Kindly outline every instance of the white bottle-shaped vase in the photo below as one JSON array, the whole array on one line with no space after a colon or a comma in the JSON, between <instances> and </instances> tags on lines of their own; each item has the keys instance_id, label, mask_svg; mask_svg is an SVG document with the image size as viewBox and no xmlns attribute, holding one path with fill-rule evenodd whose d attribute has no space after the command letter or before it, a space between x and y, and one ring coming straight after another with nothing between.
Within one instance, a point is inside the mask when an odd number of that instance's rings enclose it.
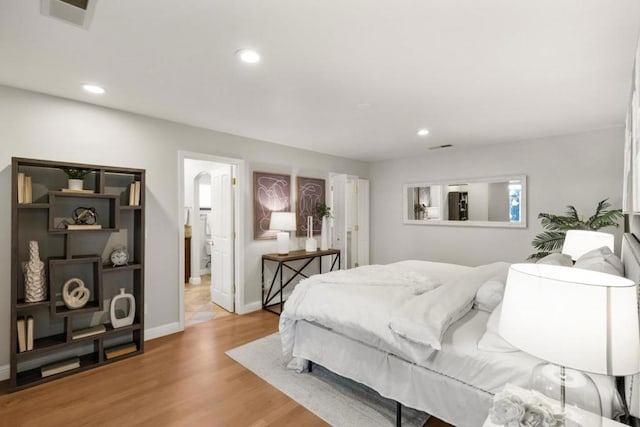
<instances>
[{"instance_id":1,"label":"white bottle-shaped vase","mask_svg":"<svg viewBox=\"0 0 640 427\"><path fill-rule=\"evenodd\" d=\"M39 257L39 247L37 241L29 241L29 261L22 264L25 283L25 302L30 303L47 300L47 288L45 278L44 264Z\"/></svg>"},{"instance_id":2,"label":"white bottle-shaped vase","mask_svg":"<svg viewBox=\"0 0 640 427\"><path fill-rule=\"evenodd\" d=\"M320 250L326 250L329 248L329 244L328 239L329 241L328 230L328 217L323 215L322 219L321 232L321 241Z\"/></svg>"},{"instance_id":3,"label":"white bottle-shaped vase","mask_svg":"<svg viewBox=\"0 0 640 427\"><path fill-rule=\"evenodd\" d=\"M133 324L135 315L135 299L133 295L125 293L125 289L120 287L120 293L112 298L110 306L110 319L112 326L114 329L126 326ZM122 299L128 299L129 313L125 316L118 319L116 312L116 306L117 302Z\"/></svg>"}]
</instances>

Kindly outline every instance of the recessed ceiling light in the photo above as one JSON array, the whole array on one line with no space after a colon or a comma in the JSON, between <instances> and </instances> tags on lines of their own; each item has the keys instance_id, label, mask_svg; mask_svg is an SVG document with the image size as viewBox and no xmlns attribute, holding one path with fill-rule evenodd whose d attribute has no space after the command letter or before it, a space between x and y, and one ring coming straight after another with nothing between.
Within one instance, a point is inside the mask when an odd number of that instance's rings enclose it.
<instances>
[{"instance_id":1,"label":"recessed ceiling light","mask_svg":"<svg viewBox=\"0 0 640 427\"><path fill-rule=\"evenodd\" d=\"M82 87L85 91L94 94L103 94L105 93L105 89L99 86L91 84L84 84Z\"/></svg>"},{"instance_id":2,"label":"recessed ceiling light","mask_svg":"<svg viewBox=\"0 0 640 427\"><path fill-rule=\"evenodd\" d=\"M249 49L241 49L236 52L236 54L243 62L251 64L258 63L261 59L260 55L255 50Z\"/></svg>"},{"instance_id":3,"label":"recessed ceiling light","mask_svg":"<svg viewBox=\"0 0 640 427\"><path fill-rule=\"evenodd\" d=\"M427 136L429 134L429 130L425 128L418 130L417 133L418 136Z\"/></svg>"}]
</instances>

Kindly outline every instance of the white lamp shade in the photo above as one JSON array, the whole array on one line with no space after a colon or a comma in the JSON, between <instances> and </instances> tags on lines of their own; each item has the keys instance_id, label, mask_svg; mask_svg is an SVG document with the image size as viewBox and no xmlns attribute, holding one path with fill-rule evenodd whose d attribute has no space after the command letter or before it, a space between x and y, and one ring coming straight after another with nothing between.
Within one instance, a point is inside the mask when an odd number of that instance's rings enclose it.
<instances>
[{"instance_id":1,"label":"white lamp shade","mask_svg":"<svg viewBox=\"0 0 640 427\"><path fill-rule=\"evenodd\" d=\"M623 376L640 372L640 337L636 285L629 279L583 269L539 264L513 264L510 268L506 285L499 328L500 335L514 346L546 361L571 368L594 373Z\"/></svg>"},{"instance_id":2,"label":"white lamp shade","mask_svg":"<svg viewBox=\"0 0 640 427\"><path fill-rule=\"evenodd\" d=\"M270 230L287 231L291 231L296 230L296 217L295 213L291 212L271 212L270 224L269 228Z\"/></svg>"},{"instance_id":3,"label":"white lamp shade","mask_svg":"<svg viewBox=\"0 0 640 427\"><path fill-rule=\"evenodd\" d=\"M576 260L589 251L605 246L609 247L613 253L614 247L614 234L584 230L568 230L566 235L562 249L562 253L565 254L570 255L573 260Z\"/></svg>"}]
</instances>

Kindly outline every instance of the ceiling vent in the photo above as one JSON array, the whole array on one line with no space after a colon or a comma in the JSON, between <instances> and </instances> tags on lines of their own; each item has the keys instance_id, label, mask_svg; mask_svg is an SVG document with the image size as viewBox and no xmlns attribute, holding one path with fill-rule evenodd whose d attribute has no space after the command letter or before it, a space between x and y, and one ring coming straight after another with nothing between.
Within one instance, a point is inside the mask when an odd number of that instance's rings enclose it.
<instances>
[{"instance_id":1,"label":"ceiling vent","mask_svg":"<svg viewBox=\"0 0 640 427\"><path fill-rule=\"evenodd\" d=\"M41 15L53 17L82 28L88 29L93 16L97 0L41 0Z\"/></svg>"},{"instance_id":2,"label":"ceiling vent","mask_svg":"<svg viewBox=\"0 0 640 427\"><path fill-rule=\"evenodd\" d=\"M429 150L435 150L449 148L453 147L453 145L451 144L443 144L445 145L441 145L429 147Z\"/></svg>"}]
</instances>

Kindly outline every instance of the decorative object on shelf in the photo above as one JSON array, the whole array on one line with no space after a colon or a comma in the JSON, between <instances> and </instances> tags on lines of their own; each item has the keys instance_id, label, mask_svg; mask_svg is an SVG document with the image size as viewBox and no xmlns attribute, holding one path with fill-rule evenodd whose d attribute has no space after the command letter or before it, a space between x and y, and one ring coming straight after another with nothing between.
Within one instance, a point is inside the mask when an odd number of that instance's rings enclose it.
<instances>
[{"instance_id":1,"label":"decorative object on shelf","mask_svg":"<svg viewBox=\"0 0 640 427\"><path fill-rule=\"evenodd\" d=\"M90 297L90 290L85 285L84 281L79 278L72 278L67 280L63 286L62 293L63 301L67 308L72 309L76 309L84 307L87 303ZM74 289L70 286L74 284L78 285Z\"/></svg>"},{"instance_id":2,"label":"decorative object on shelf","mask_svg":"<svg viewBox=\"0 0 640 427\"><path fill-rule=\"evenodd\" d=\"M73 358L69 359L58 362L52 363L41 367L41 376L46 377L50 376L81 367L80 366L80 361L78 357Z\"/></svg>"},{"instance_id":3,"label":"decorative object on shelf","mask_svg":"<svg viewBox=\"0 0 640 427\"><path fill-rule=\"evenodd\" d=\"M305 244L305 248L306 252L313 252L317 251L317 242L313 235L314 230L313 223L314 218L311 215L307 217L307 238Z\"/></svg>"},{"instance_id":4,"label":"decorative object on shelf","mask_svg":"<svg viewBox=\"0 0 640 427\"><path fill-rule=\"evenodd\" d=\"M254 239L258 240L267 239L276 239L276 232L270 226L271 213L278 211L290 211L290 196L291 190L290 183L291 179L290 175L286 175L260 172L254 172Z\"/></svg>"},{"instance_id":5,"label":"decorative object on shelf","mask_svg":"<svg viewBox=\"0 0 640 427\"><path fill-rule=\"evenodd\" d=\"M110 306L110 319L113 329L128 326L133 324L135 315L135 297L131 294L125 293L125 288L120 288L120 293L112 298ZM128 301L128 313L121 317L118 317L116 307L117 303L121 300Z\"/></svg>"},{"instance_id":6,"label":"decorative object on shelf","mask_svg":"<svg viewBox=\"0 0 640 427\"><path fill-rule=\"evenodd\" d=\"M135 181L130 184L129 193L129 205L132 206L138 206L140 205L141 197L141 182L139 181Z\"/></svg>"},{"instance_id":7,"label":"decorative object on shelf","mask_svg":"<svg viewBox=\"0 0 640 427\"><path fill-rule=\"evenodd\" d=\"M136 352L138 350L136 344L132 342L133 343L129 343L105 349L105 358L109 360L118 357L128 354Z\"/></svg>"},{"instance_id":8,"label":"decorative object on shelf","mask_svg":"<svg viewBox=\"0 0 640 427\"><path fill-rule=\"evenodd\" d=\"M623 277L577 268L527 263L510 265L502 306L499 334L509 343L523 351L548 362L535 367L531 375L530 388L560 402L562 412L566 412L566 419L575 421L580 412L573 409L578 408L601 417L602 412L601 399L597 388L589 376L585 375L582 371L612 376L625 376L640 372L640 331L637 306L638 298L635 283Z\"/></svg>"},{"instance_id":9,"label":"decorative object on shelf","mask_svg":"<svg viewBox=\"0 0 640 427\"><path fill-rule=\"evenodd\" d=\"M314 178L296 177L297 190L296 207L296 219L297 225L296 236L303 236L308 235L307 217L312 215L313 219L313 228L316 234L320 234L321 220L316 209L317 204L321 203L325 203L325 180Z\"/></svg>"},{"instance_id":10,"label":"decorative object on shelf","mask_svg":"<svg viewBox=\"0 0 640 427\"><path fill-rule=\"evenodd\" d=\"M44 263L39 259L39 246L37 241L33 240L29 242L29 261L22 264L25 283L25 302L32 303L47 300L47 287L45 277Z\"/></svg>"},{"instance_id":11,"label":"decorative object on shelf","mask_svg":"<svg viewBox=\"0 0 640 427\"><path fill-rule=\"evenodd\" d=\"M562 248L567 230L584 230L595 231L608 226L619 227L618 221L623 217L621 209L608 210L611 205L606 198L598 203L595 213L586 220L579 214L574 206L568 205L565 216L546 213L540 213L537 217L541 220L541 224L546 231L537 235L532 242L532 246L539 251L529 256L527 260L536 260L544 257L557 250Z\"/></svg>"},{"instance_id":12,"label":"decorative object on shelf","mask_svg":"<svg viewBox=\"0 0 640 427\"><path fill-rule=\"evenodd\" d=\"M65 167L60 168L64 171L68 178L68 190L74 190L79 191L83 190L83 180L85 176L89 174L92 171L88 169Z\"/></svg>"},{"instance_id":13,"label":"decorative object on shelf","mask_svg":"<svg viewBox=\"0 0 640 427\"><path fill-rule=\"evenodd\" d=\"M289 253L290 236L288 232L296 230L296 215L292 212L271 212L271 216L269 228L272 230L277 230L277 254L285 255Z\"/></svg>"},{"instance_id":14,"label":"decorative object on shelf","mask_svg":"<svg viewBox=\"0 0 640 427\"><path fill-rule=\"evenodd\" d=\"M93 225L97 223L98 216L94 207L78 207L73 211L73 215L72 217L76 225Z\"/></svg>"},{"instance_id":15,"label":"decorative object on shelf","mask_svg":"<svg viewBox=\"0 0 640 427\"><path fill-rule=\"evenodd\" d=\"M556 427L564 426L564 418L562 414L557 412L544 398L531 392L521 398L521 397L508 391L503 391L498 393L494 396L492 409L491 407L488 413L493 424L511 427L527 426Z\"/></svg>"},{"instance_id":16,"label":"decorative object on shelf","mask_svg":"<svg viewBox=\"0 0 640 427\"><path fill-rule=\"evenodd\" d=\"M322 219L321 226L321 241L320 250L327 250L329 247L328 224L328 221L331 216L331 208L324 203L318 203L316 206L316 210L318 214Z\"/></svg>"},{"instance_id":17,"label":"decorative object on shelf","mask_svg":"<svg viewBox=\"0 0 640 427\"><path fill-rule=\"evenodd\" d=\"M186 212L186 219L184 227L184 230L185 238L191 238L192 236L192 226L190 222L190 208L185 208Z\"/></svg>"},{"instance_id":18,"label":"decorative object on shelf","mask_svg":"<svg viewBox=\"0 0 640 427\"><path fill-rule=\"evenodd\" d=\"M74 340L86 337L100 334L106 331L105 325L100 324L95 326L82 329L74 331L72 331L72 339Z\"/></svg>"},{"instance_id":19,"label":"decorative object on shelf","mask_svg":"<svg viewBox=\"0 0 640 427\"><path fill-rule=\"evenodd\" d=\"M123 246L118 246L111 252L110 256L110 260L113 266L124 266L128 264L129 256L127 249Z\"/></svg>"}]
</instances>

